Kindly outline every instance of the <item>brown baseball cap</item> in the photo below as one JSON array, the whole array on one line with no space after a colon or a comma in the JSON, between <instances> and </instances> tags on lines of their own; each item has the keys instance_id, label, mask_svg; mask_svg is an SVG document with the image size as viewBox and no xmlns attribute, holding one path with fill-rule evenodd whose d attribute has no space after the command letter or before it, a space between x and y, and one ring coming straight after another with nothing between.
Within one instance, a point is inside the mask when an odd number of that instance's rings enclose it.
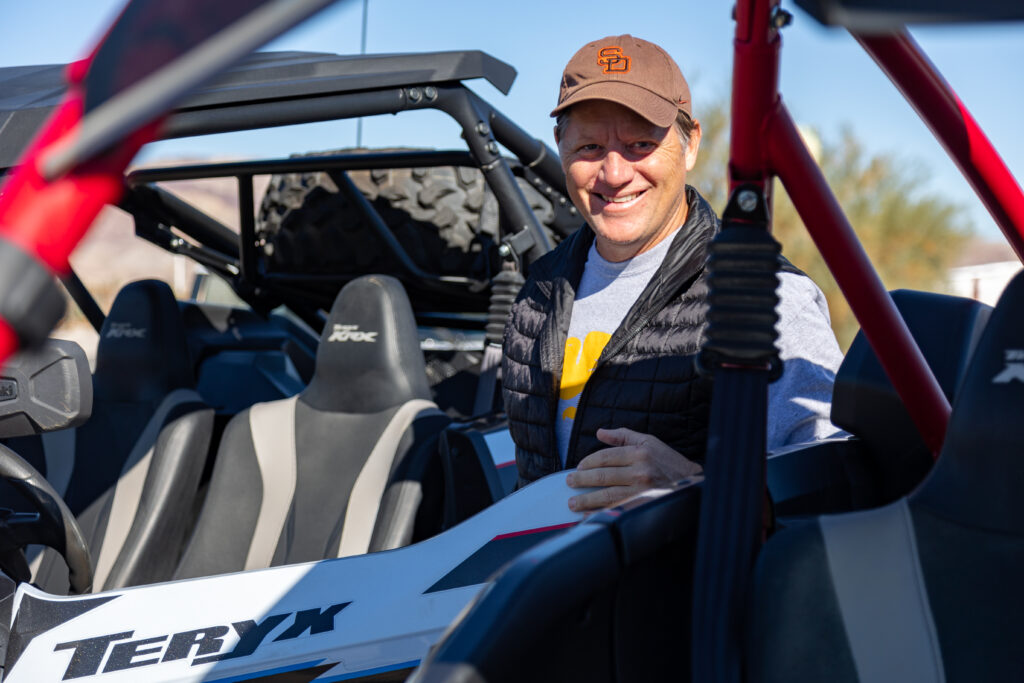
<instances>
[{"instance_id":1,"label":"brown baseball cap","mask_svg":"<svg viewBox=\"0 0 1024 683\"><path fill-rule=\"evenodd\" d=\"M557 107L550 114L554 117L580 101L597 99L610 101L623 105L659 127L669 127L680 110L692 114L689 86L676 63L659 45L628 35L607 37L587 44L570 59L563 73Z\"/></svg>"}]
</instances>

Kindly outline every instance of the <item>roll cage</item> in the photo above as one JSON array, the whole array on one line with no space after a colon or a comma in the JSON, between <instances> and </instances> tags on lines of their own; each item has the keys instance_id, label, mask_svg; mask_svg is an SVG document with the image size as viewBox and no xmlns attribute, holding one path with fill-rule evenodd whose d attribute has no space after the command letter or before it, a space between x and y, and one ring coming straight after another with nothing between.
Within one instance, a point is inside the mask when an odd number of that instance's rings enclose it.
<instances>
[{"instance_id":1,"label":"roll cage","mask_svg":"<svg viewBox=\"0 0 1024 683\"><path fill-rule=\"evenodd\" d=\"M442 111L458 123L469 150L371 152L140 169L127 173L121 207L134 217L137 235L170 252L189 257L229 281L238 295L256 310L265 312L282 303L316 326L318 308L327 309L340 287L360 273L315 275L298 272L268 272L259 252L252 204L254 175L323 171L340 180L348 171L449 166L480 169L502 212L501 255L525 267L552 247L515 178L522 178L547 197L560 199L551 203L562 223L573 223L576 211L565 198L564 178L556 154L467 87L463 81L482 78L506 94L516 76L513 67L479 50L412 54L351 56L298 52L256 53L189 98L169 116L160 137L168 139L427 109ZM63 65L0 68L0 84L4 85L0 102L0 169L9 170L33 133L64 97ZM464 276L429 273L417 265L376 212L350 182L340 181L339 188L349 196L400 267L395 275L411 287L432 292L438 305L453 312L486 310L489 282ZM162 181L231 177L237 181L240 231L233 230L157 185ZM66 288L97 330L103 314L73 271L65 279ZM444 320L456 327L467 323L456 316ZM503 157L499 145L512 152L514 159Z\"/></svg>"}]
</instances>

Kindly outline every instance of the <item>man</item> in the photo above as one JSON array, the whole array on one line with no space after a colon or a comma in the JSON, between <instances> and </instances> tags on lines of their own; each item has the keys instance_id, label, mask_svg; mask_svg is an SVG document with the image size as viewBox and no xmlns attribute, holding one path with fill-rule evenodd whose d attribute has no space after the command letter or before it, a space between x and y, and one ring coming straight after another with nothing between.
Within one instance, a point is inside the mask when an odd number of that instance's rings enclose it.
<instances>
[{"instance_id":1,"label":"man","mask_svg":"<svg viewBox=\"0 0 1024 683\"><path fill-rule=\"evenodd\" d=\"M522 484L563 468L577 468L566 479L571 487L600 489L572 497L569 507L582 511L604 507L636 493L702 471L712 383L697 373L693 362L702 342L706 308L705 263L708 245L720 225L712 209L685 179L695 165L701 137L700 123L692 117L689 88L678 66L659 46L625 34L590 43L577 52L564 70L555 118L555 135L570 197L588 224L535 264L511 312L504 343L503 391ZM836 431L828 419L832 382L842 356L830 327L825 299L813 282L794 268L780 274L780 355L785 362L784 376L770 387L768 449L820 438Z\"/></svg>"}]
</instances>

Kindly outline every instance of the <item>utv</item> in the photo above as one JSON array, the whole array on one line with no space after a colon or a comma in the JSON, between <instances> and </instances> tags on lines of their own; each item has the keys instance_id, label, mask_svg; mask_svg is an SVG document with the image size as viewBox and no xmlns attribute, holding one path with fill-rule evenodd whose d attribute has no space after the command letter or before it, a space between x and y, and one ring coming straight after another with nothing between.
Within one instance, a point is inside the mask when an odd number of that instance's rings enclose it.
<instances>
[{"instance_id":1,"label":"utv","mask_svg":"<svg viewBox=\"0 0 1024 683\"><path fill-rule=\"evenodd\" d=\"M12 510L0 519L4 674L11 681L71 680L236 681L404 680L457 681L572 680L1013 680L1020 630L1013 622L1023 603L1012 574L1021 561L1013 412L1019 404L1023 279L1014 280L995 311L973 301L916 292L884 293L773 89L786 12L772 0L737 3L731 198L711 261L713 321L701 360L716 382L706 473L583 519L569 511L563 472L516 491L512 446L494 405L503 318L532 262L581 223L568 202L556 157L462 84L480 76L506 92L515 72L482 52L371 57L260 53L194 94L166 118L161 135L177 137L432 107L459 123L469 151L359 150L285 159L140 170L125 175L122 207L134 216L137 235L198 262L232 286L245 308L176 301L163 284L147 280L127 286L104 315L72 272L64 285L102 335L92 378L75 346L52 344L9 365L0 392L0 468ZM864 327L837 376L832 416L851 436L764 455L764 390L778 366L772 345L747 345L743 327L773 312L762 273L772 273L769 178L783 180ZM29 135L61 98L60 66L0 70L0 167L13 166ZM936 105L921 113L968 135L981 157L950 147L983 191L1012 243L1023 253L1022 196L963 110ZM855 34L910 97L957 103L904 32ZM241 230L234 232L160 187L165 180L236 177ZM821 16L883 21L876 9L813 5ZM255 216L252 178L273 173L270 191ZM40 553L29 568L20 548L41 541L62 554ZM8 183L11 195L39 190ZM0 295L14 300L8 275Z\"/></svg>"},{"instance_id":2,"label":"utv","mask_svg":"<svg viewBox=\"0 0 1024 683\"><path fill-rule=\"evenodd\" d=\"M511 67L481 52L355 57L302 53L257 53L185 102L167 121L164 137L186 136L432 107L448 113L462 126L469 150L353 150L289 158L137 170L126 175L122 208L133 216L137 236L202 264L210 276L228 284L244 308L175 299L165 284L148 280L127 285L104 314L72 270L63 283L100 334L94 374L82 373L81 352L56 344L41 358L25 357L22 377L50 376L58 367L68 406L62 414L44 416L31 409L33 399L54 403L41 394L9 407L5 443L47 477L82 531L67 538L44 534L64 555L37 553L31 569L36 584L58 595L71 590L100 592L163 581L351 555L409 545L453 526L510 493L515 481L510 445L493 402L497 387L494 345L499 344L505 316L529 263L581 223L565 195L558 157L462 84L483 77L506 93L516 73ZM577 517L546 502L528 515L512 514L505 533L492 520L466 548L435 550L429 584L476 587L517 551L553 532L521 534L535 516L537 527L566 524ZM0 70L8 99L1 102L0 166L13 166L28 137L63 96L62 66ZM216 177L237 179L241 231L235 232L160 186L165 181ZM461 597L426 623L436 634L414 641L429 644L469 597ZM516 534L459 573L448 575L492 537ZM28 511L40 496L7 488L8 507ZM253 212L253 175L273 176L259 210ZM16 551L4 567L16 581L30 578ZM30 639L15 638L8 675ZM390 603L402 591L394 584L377 592ZM421 656L419 644L398 658L404 664ZM404 566L423 568L425 561L396 559ZM15 538L39 540L22 527ZM379 574L396 579L403 573L394 568ZM501 157L499 143L519 156Z\"/></svg>"}]
</instances>

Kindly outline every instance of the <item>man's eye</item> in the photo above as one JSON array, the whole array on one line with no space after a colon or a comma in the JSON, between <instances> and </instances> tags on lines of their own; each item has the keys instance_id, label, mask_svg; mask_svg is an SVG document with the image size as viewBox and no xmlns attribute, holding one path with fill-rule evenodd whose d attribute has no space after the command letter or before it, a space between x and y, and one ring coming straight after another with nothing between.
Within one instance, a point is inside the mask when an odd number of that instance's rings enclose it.
<instances>
[{"instance_id":1,"label":"man's eye","mask_svg":"<svg viewBox=\"0 0 1024 683\"><path fill-rule=\"evenodd\" d=\"M649 141L640 141L634 142L631 146L634 151L643 153L651 151L657 146L655 142Z\"/></svg>"},{"instance_id":2,"label":"man's eye","mask_svg":"<svg viewBox=\"0 0 1024 683\"><path fill-rule=\"evenodd\" d=\"M579 152L588 153L592 153L596 152L600 150L600 145L594 143L582 144L578 149Z\"/></svg>"}]
</instances>

